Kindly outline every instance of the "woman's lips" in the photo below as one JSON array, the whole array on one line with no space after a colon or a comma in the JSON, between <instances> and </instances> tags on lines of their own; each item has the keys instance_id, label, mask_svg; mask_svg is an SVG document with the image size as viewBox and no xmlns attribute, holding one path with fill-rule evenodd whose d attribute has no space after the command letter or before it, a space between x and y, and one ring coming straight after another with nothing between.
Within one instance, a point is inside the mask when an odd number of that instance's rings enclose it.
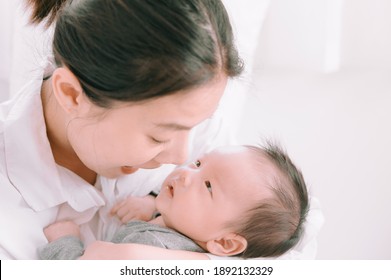
<instances>
[{"instance_id":1,"label":"woman's lips","mask_svg":"<svg viewBox=\"0 0 391 280\"><path fill-rule=\"evenodd\" d=\"M121 171L125 174L130 174L135 173L138 169L139 168L135 168L130 166L123 166L122 168L121 166Z\"/></svg>"}]
</instances>

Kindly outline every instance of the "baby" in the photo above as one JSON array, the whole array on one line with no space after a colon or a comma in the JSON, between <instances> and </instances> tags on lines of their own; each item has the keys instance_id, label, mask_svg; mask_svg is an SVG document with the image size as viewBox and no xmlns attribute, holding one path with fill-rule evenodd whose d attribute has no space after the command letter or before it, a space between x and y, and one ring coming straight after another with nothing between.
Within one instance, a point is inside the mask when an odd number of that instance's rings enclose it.
<instances>
[{"instance_id":1,"label":"baby","mask_svg":"<svg viewBox=\"0 0 391 280\"><path fill-rule=\"evenodd\" d=\"M205 252L220 256L238 256L243 258L272 257L281 255L297 244L301 236L303 225L308 209L308 194L302 174L283 151L277 145L269 144L264 148L249 146L230 146L219 148L203 156L194 162L177 168L166 178L158 195L155 200L155 205L158 216L149 221L130 221L118 230L112 241L116 243L137 243L162 247L172 249ZM75 259L82 256L84 248L77 225L69 221L52 224L44 230L50 243L40 249L39 256L43 259ZM113 212L119 212L118 207Z\"/></svg>"}]
</instances>

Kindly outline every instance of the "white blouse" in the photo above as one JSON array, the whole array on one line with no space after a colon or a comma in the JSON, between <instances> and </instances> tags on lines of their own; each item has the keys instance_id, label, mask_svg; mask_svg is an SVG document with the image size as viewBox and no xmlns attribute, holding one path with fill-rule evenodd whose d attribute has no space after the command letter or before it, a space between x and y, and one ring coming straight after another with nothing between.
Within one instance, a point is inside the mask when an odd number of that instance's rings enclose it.
<instances>
[{"instance_id":1,"label":"white blouse","mask_svg":"<svg viewBox=\"0 0 391 280\"><path fill-rule=\"evenodd\" d=\"M105 204L103 196L99 190L68 170L59 166L55 163L47 137L40 95L42 79L30 82L14 99L0 105L0 222L1 226L0 235L0 259L35 259L37 247L47 242L42 229L59 218L66 219L73 219L81 225L83 235L87 241L93 237L91 228L88 224L99 208Z\"/></svg>"}]
</instances>

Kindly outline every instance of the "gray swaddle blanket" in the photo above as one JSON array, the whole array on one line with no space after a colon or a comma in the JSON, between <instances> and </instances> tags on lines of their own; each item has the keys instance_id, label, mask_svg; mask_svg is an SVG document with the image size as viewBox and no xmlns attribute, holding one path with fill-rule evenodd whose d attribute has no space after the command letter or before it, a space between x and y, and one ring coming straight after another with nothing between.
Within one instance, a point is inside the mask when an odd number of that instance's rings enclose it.
<instances>
[{"instance_id":1,"label":"gray swaddle blanket","mask_svg":"<svg viewBox=\"0 0 391 280\"><path fill-rule=\"evenodd\" d=\"M171 229L157 225L142 221L131 221L119 229L114 236L112 240L113 243L133 243L142 244L169 249L182 250L198 252L206 252L189 238ZM81 240L73 236L67 236L56 240L38 249L38 255L40 259L49 260L68 260L80 258L84 251L84 245Z\"/></svg>"}]
</instances>

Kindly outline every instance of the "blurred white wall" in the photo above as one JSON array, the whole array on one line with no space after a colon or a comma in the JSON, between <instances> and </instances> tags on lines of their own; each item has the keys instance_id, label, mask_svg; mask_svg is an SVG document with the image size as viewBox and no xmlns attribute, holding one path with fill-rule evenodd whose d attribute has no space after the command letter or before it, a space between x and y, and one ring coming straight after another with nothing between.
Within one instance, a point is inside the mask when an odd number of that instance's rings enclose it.
<instances>
[{"instance_id":1,"label":"blurred white wall","mask_svg":"<svg viewBox=\"0 0 391 280\"><path fill-rule=\"evenodd\" d=\"M367 70L370 68L375 69L390 69L391 65L390 51L391 47L391 37L387 35L391 33L391 1L383 0L273 0L269 6L268 17L265 23L258 51L260 59L261 67L269 69L283 69L331 72L339 69L339 67Z\"/></svg>"},{"instance_id":2,"label":"blurred white wall","mask_svg":"<svg viewBox=\"0 0 391 280\"><path fill-rule=\"evenodd\" d=\"M343 38L342 45L342 65L345 67L350 67L354 69L370 70L391 70L391 1L387 0L344 0L344 17L342 29Z\"/></svg>"},{"instance_id":3,"label":"blurred white wall","mask_svg":"<svg viewBox=\"0 0 391 280\"><path fill-rule=\"evenodd\" d=\"M249 91L252 83L255 58L259 39L265 18L267 14L271 0L222 0L230 17L237 47L245 66L244 71L239 79L232 80L227 87L226 92L220 105L221 109L225 114L225 121L230 124L230 128L231 138L235 139L241 124L241 120L240 116L244 114L245 109L244 105L247 99L247 94Z\"/></svg>"}]
</instances>

